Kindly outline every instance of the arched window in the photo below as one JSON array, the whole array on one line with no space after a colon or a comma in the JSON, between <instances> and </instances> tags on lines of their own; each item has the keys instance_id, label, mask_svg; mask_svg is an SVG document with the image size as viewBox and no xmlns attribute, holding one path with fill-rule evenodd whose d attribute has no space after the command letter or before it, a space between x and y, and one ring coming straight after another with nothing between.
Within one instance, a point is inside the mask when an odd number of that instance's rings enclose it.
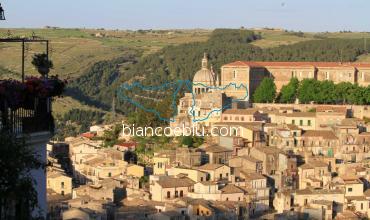
<instances>
[{"instance_id":1,"label":"arched window","mask_svg":"<svg viewBox=\"0 0 370 220\"><path fill-rule=\"evenodd\" d=\"M170 191L167 191L167 197L169 200L170 197L170 193L171 195Z\"/></svg>"}]
</instances>

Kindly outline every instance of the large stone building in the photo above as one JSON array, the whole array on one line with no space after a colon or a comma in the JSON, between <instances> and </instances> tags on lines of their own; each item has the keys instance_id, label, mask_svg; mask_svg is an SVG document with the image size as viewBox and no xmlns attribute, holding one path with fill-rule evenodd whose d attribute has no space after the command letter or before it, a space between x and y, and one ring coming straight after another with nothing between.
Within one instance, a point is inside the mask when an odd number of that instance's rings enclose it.
<instances>
[{"instance_id":1,"label":"large stone building","mask_svg":"<svg viewBox=\"0 0 370 220\"><path fill-rule=\"evenodd\" d=\"M370 64L360 63L317 62L268 62L246 61L237 61L223 65L219 77L212 67L208 68L208 61L206 53L201 61L201 69L195 73L192 84L192 93L186 93L184 97L179 100L178 113L171 124L172 127L190 126L194 124L208 126L213 123L221 121L221 116L224 110L232 107L245 108L254 92L264 78L269 77L273 78L278 91L285 85L288 84L291 78L295 77L299 80L307 79L330 80L336 83L344 82L357 83L361 86L370 86ZM308 126L316 127L315 123ZM311 119L308 123L313 122Z\"/></svg>"},{"instance_id":2,"label":"large stone building","mask_svg":"<svg viewBox=\"0 0 370 220\"><path fill-rule=\"evenodd\" d=\"M282 87L282 86L287 84L292 77L296 77L300 80L310 78L320 80L330 80L335 83L346 82L357 83L362 86L366 86L370 85L370 64L360 63L349 63L327 62L265 62L243 61L237 61L225 65L221 67L221 86L226 85L232 82L242 82L248 85L249 94L251 95L255 90L264 77L271 77L274 79L278 92ZM241 97L245 94L243 90L230 88L225 94L232 97Z\"/></svg>"}]
</instances>

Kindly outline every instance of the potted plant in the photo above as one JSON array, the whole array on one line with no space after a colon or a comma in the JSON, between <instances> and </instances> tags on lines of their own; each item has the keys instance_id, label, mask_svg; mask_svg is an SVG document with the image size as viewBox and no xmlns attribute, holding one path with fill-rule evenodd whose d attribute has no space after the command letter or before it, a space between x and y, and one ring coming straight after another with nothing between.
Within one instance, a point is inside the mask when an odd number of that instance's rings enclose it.
<instances>
[{"instance_id":1,"label":"potted plant","mask_svg":"<svg viewBox=\"0 0 370 220\"><path fill-rule=\"evenodd\" d=\"M48 59L48 55L44 53L40 54L35 54L33 57L32 63L41 75L44 77L49 73L51 68L53 68L53 63L52 61Z\"/></svg>"}]
</instances>

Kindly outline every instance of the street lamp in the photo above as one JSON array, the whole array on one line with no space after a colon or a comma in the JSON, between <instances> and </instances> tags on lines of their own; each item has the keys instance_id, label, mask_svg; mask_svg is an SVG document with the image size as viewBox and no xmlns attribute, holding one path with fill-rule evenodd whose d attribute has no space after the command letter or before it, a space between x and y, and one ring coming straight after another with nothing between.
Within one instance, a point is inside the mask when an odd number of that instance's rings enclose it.
<instances>
[{"instance_id":1,"label":"street lamp","mask_svg":"<svg viewBox=\"0 0 370 220\"><path fill-rule=\"evenodd\" d=\"M1 2L0 5L0 20L5 20L5 17L4 10L1 5Z\"/></svg>"}]
</instances>

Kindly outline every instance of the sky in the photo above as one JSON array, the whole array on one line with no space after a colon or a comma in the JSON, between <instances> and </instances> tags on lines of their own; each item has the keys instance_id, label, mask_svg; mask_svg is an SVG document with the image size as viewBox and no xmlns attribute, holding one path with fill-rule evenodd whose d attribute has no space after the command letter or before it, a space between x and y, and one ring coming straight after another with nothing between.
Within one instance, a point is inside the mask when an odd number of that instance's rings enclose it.
<instances>
[{"instance_id":1,"label":"sky","mask_svg":"<svg viewBox=\"0 0 370 220\"><path fill-rule=\"evenodd\" d=\"M208 29L219 28L238 28L242 26L247 28L260 27L266 27L283 28L288 30L316 32L349 30L354 31L370 31L370 0L241 0L120 0L17 0L0 0L5 10L6 21L0 21L0 28L40 27L49 26L72 28L84 28L129 29L135 30L140 29L183 29L204 28Z\"/></svg>"}]
</instances>

